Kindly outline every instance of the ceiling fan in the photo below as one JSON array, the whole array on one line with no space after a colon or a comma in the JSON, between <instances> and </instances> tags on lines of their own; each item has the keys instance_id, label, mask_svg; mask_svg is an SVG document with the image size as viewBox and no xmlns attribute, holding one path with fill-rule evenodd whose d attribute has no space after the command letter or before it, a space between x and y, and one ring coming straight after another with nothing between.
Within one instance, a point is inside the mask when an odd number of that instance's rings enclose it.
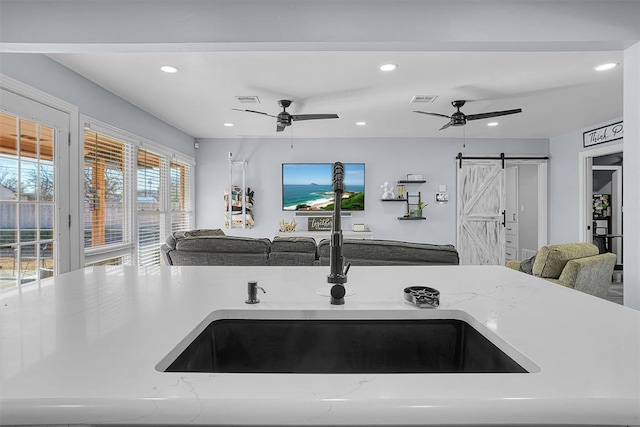
<instances>
[{"instance_id":1,"label":"ceiling fan","mask_svg":"<svg viewBox=\"0 0 640 427\"><path fill-rule=\"evenodd\" d=\"M277 132L283 131L286 127L291 125L293 121L339 118L337 114L289 114L286 110L291 104L292 100L279 100L278 103L283 109L277 116L258 111L252 110L232 109L234 110L255 113L277 118Z\"/></svg>"},{"instance_id":2,"label":"ceiling fan","mask_svg":"<svg viewBox=\"0 0 640 427\"><path fill-rule=\"evenodd\" d=\"M424 114L446 118L451 120L439 129L442 130L452 126L464 126L468 120L474 120L483 119L507 115L523 112L520 108L516 109L475 114L466 115L459 110L465 104L466 100L457 100L450 103L458 110L450 116L437 113L433 113L421 111L413 111L416 113Z\"/></svg>"}]
</instances>

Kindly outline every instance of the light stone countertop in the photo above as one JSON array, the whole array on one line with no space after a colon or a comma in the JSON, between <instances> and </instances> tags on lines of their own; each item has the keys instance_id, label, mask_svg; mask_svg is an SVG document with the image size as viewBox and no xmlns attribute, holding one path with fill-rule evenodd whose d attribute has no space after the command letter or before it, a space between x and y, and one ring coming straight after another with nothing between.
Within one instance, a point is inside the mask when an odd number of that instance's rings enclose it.
<instances>
[{"instance_id":1,"label":"light stone countertop","mask_svg":"<svg viewBox=\"0 0 640 427\"><path fill-rule=\"evenodd\" d=\"M330 306L328 297L318 295L317 290L327 286L328 267L94 267L43 280L40 285L25 286L21 293L0 293L0 425L29 424L270 425L640 425L640 312L499 266L351 267L346 287L356 293L346 298L345 306ZM530 374L262 374L163 373L155 367L207 317L221 310L251 312L266 316L283 312L325 313L335 316L432 316L461 310L493 334L528 365ZM441 290L441 306L434 310L416 308L403 301L403 288L416 285L430 286ZM268 293L259 295L261 304L245 305L248 280L256 280Z\"/></svg>"}]
</instances>

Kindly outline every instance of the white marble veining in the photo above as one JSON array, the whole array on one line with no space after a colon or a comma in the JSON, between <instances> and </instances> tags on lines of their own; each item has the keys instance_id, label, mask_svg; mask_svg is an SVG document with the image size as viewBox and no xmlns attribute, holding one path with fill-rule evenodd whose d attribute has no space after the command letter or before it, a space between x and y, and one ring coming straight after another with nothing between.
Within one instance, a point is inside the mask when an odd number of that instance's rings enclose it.
<instances>
[{"instance_id":1,"label":"white marble veining","mask_svg":"<svg viewBox=\"0 0 640 427\"><path fill-rule=\"evenodd\" d=\"M315 290L326 286L327 267L96 267L65 274L24 289L20 294L0 294L0 424L106 424L381 425L581 425L640 425L640 312L502 267L484 266L420 266L412 267L352 267L347 286L354 291L343 306L333 306ZM371 374L327 375L163 373L155 366L215 310L314 310L338 312L409 311L427 313L404 302L401 290L410 285L427 285L441 290L441 310L463 310L540 369L524 374ZM245 305L247 280L257 280L266 291L258 305Z\"/></svg>"}]
</instances>

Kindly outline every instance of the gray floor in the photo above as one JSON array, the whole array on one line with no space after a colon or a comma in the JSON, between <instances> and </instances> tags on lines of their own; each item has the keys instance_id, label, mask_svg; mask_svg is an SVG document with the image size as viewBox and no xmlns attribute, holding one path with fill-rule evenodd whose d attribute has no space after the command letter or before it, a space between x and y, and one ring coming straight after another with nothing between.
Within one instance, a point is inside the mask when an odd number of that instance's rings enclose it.
<instances>
[{"instance_id":1,"label":"gray floor","mask_svg":"<svg viewBox=\"0 0 640 427\"><path fill-rule=\"evenodd\" d=\"M614 276L614 280L611 284L606 297L605 298L609 301L619 304L623 305L623 281L616 282Z\"/></svg>"}]
</instances>

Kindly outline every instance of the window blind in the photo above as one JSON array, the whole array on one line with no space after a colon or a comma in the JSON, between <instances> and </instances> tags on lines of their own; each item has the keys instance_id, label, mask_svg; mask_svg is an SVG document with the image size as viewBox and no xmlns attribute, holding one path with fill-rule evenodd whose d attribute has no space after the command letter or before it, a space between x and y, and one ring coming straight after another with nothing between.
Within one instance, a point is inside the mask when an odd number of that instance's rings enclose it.
<instances>
[{"instance_id":1,"label":"window blind","mask_svg":"<svg viewBox=\"0 0 640 427\"><path fill-rule=\"evenodd\" d=\"M192 165L181 163L173 160L170 164L170 223L170 232L188 230L194 228L193 200L192 191L193 185L192 178Z\"/></svg>"},{"instance_id":2,"label":"window blind","mask_svg":"<svg viewBox=\"0 0 640 427\"><path fill-rule=\"evenodd\" d=\"M168 163L166 158L140 147L137 154L137 201L138 255L137 264L145 266L150 265L160 265L160 249L161 241L166 237L163 224L166 217L166 175Z\"/></svg>"},{"instance_id":3,"label":"window blind","mask_svg":"<svg viewBox=\"0 0 640 427\"><path fill-rule=\"evenodd\" d=\"M133 147L117 139L99 133L86 130L84 136L85 140L84 149L84 236L85 248L94 248L116 244L131 243L132 239L130 213L131 200L128 195L131 179L130 165L132 161Z\"/></svg>"}]
</instances>

